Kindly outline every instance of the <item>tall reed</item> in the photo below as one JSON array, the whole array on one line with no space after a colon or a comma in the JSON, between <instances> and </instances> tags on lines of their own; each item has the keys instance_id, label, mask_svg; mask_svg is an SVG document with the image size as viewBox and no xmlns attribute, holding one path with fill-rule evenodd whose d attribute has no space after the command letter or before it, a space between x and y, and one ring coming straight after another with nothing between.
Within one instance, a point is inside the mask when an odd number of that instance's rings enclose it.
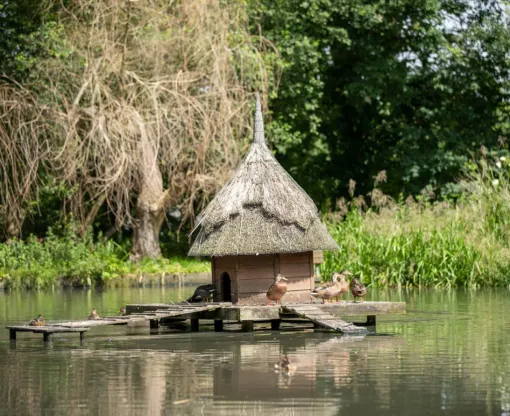
<instances>
[{"instance_id":1,"label":"tall reed","mask_svg":"<svg viewBox=\"0 0 510 416\"><path fill-rule=\"evenodd\" d=\"M361 276L363 283L375 286L425 286L450 287L510 286L510 165L506 156L488 155L473 167L469 175L461 183L465 191L463 198L455 202L417 203L413 202L388 204L384 207L375 207L362 211L359 203L352 203L342 219L329 220L329 230L340 246L340 251L326 253L322 273L328 277L333 270L348 269Z\"/></svg>"}]
</instances>

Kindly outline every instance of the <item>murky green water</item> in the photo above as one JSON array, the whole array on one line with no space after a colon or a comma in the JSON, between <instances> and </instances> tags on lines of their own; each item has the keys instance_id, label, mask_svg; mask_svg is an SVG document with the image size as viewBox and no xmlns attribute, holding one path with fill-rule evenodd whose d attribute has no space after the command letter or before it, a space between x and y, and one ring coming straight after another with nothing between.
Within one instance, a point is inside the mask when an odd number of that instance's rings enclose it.
<instances>
[{"instance_id":1,"label":"murky green water","mask_svg":"<svg viewBox=\"0 0 510 416\"><path fill-rule=\"evenodd\" d=\"M176 334L162 331L159 335L149 335L146 327L103 327L90 330L85 345L80 345L77 334L56 335L52 343L44 346L41 335L19 334L16 344L10 343L5 325L23 323L41 313L49 320L85 318L94 306L101 315L114 314L120 305L128 303L176 301L189 295L193 289L116 289L105 291L59 291L52 293L0 293L0 415L68 414L77 415L124 415L225 414L240 415L263 414L280 415L318 414L437 415L441 414L510 415L510 304L508 291L449 292L429 291L406 293L371 293L372 299L408 301L408 315L379 318L376 335L363 338L305 332L287 333L261 331L250 334L205 332ZM297 368L293 376L285 377L274 372L273 366L281 353L286 353Z\"/></svg>"}]
</instances>

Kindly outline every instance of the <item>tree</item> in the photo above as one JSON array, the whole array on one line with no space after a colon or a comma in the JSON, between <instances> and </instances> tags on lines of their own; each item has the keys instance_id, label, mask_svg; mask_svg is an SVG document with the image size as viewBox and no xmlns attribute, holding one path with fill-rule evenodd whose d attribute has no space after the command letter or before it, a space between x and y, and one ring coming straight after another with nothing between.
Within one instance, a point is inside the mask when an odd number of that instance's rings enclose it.
<instances>
[{"instance_id":1,"label":"tree","mask_svg":"<svg viewBox=\"0 0 510 416\"><path fill-rule=\"evenodd\" d=\"M28 201L35 199L40 183L39 173L41 165L47 156L47 149L41 143L39 139L41 132L43 113L42 109L37 106L35 97L26 90L18 86L6 84L0 84L0 217L3 223L4 237L8 239L20 236L22 223L25 216Z\"/></svg>"},{"instance_id":2,"label":"tree","mask_svg":"<svg viewBox=\"0 0 510 416\"><path fill-rule=\"evenodd\" d=\"M510 46L510 38L501 3L493 1L476 2L435 0L387 2L312 0L269 1L253 0L250 9L254 34L260 30L281 53L283 72L278 94L273 96L269 105L273 112L272 139L283 164L318 201L325 202L346 193L349 178L354 178L361 192L371 190L375 174L385 168L389 176L384 190L397 197L401 192L416 194L426 186L437 188L445 194L455 192L454 183L470 153L482 145L495 146L500 132L496 129L497 111L507 98L510 65L507 52Z\"/></svg>"},{"instance_id":3,"label":"tree","mask_svg":"<svg viewBox=\"0 0 510 416\"><path fill-rule=\"evenodd\" d=\"M44 142L50 147L51 176L73 190L66 205L86 229L103 206L115 216L117 227L129 225L133 228L132 259L160 256L159 234L169 207L181 209L183 221L192 220L195 210L200 210L210 197L224 182L238 163L240 146L249 126L252 90L263 89L267 78L263 61L246 30L246 15L241 3L215 0L196 0L169 4L165 1L112 1L76 0L58 10L58 24L62 29L63 49L59 56L47 56L31 72L31 86L37 96L38 107L46 110Z\"/></svg>"},{"instance_id":4,"label":"tree","mask_svg":"<svg viewBox=\"0 0 510 416\"><path fill-rule=\"evenodd\" d=\"M37 64L39 58L53 56L58 53L58 45L60 41L60 28L56 21L56 12L60 4L66 4L69 0L63 0L62 3L51 0L3 0L0 4L0 37L2 41L0 45L0 76L20 81L24 80L30 76L30 72Z\"/></svg>"}]
</instances>

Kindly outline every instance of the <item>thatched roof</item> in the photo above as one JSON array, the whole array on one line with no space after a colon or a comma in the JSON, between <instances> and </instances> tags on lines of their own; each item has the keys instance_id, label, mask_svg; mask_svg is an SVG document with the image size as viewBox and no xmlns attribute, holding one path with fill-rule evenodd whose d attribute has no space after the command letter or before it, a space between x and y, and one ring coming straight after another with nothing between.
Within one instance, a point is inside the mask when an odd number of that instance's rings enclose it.
<instances>
[{"instance_id":1,"label":"thatched roof","mask_svg":"<svg viewBox=\"0 0 510 416\"><path fill-rule=\"evenodd\" d=\"M231 178L200 215L200 220L195 229L198 233L188 255L193 256L216 256L302 252L314 250L337 250L338 246L321 222L318 211L313 201L306 193L279 164L265 143L262 114L259 100L257 95L254 132L254 140L247 155Z\"/></svg>"}]
</instances>

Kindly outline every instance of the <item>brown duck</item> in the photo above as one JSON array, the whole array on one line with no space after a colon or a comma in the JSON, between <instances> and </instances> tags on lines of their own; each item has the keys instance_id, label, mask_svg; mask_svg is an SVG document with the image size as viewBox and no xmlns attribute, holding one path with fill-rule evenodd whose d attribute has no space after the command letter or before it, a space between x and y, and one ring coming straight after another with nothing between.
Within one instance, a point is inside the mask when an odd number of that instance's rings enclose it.
<instances>
[{"instance_id":1,"label":"brown duck","mask_svg":"<svg viewBox=\"0 0 510 416\"><path fill-rule=\"evenodd\" d=\"M29 323L30 326L45 326L45 322L43 317L42 315L38 315L35 319L32 319Z\"/></svg>"},{"instance_id":2,"label":"brown duck","mask_svg":"<svg viewBox=\"0 0 510 416\"><path fill-rule=\"evenodd\" d=\"M366 288L363 283L360 282L358 278L353 278L350 283L350 289L355 301L356 301L356 298L362 298L362 302L364 302L364 299L366 295Z\"/></svg>"},{"instance_id":3,"label":"brown duck","mask_svg":"<svg viewBox=\"0 0 510 416\"><path fill-rule=\"evenodd\" d=\"M331 282L327 282L322 284L318 287L314 289L311 294L313 297L322 299L322 303L324 304L326 299L328 302L334 297L338 302L338 296L348 292L349 286L345 278L345 277L351 273L347 271L343 271L342 273L335 272L332 274L332 278Z\"/></svg>"},{"instance_id":4,"label":"brown duck","mask_svg":"<svg viewBox=\"0 0 510 416\"><path fill-rule=\"evenodd\" d=\"M267 306L271 305L271 301L274 301L276 304L281 303L281 299L287 291L287 282L286 284L287 279L283 276L281 274L277 274L275 278L275 283L271 285L267 292L266 296L268 300Z\"/></svg>"},{"instance_id":5,"label":"brown duck","mask_svg":"<svg viewBox=\"0 0 510 416\"><path fill-rule=\"evenodd\" d=\"M311 294L313 298L318 298L322 299L323 305L327 299L328 303L330 299L336 296L339 292L338 286L336 286L338 282L336 281L337 277L335 274L333 277L333 283L329 282L318 287L313 290Z\"/></svg>"},{"instance_id":6,"label":"brown duck","mask_svg":"<svg viewBox=\"0 0 510 416\"><path fill-rule=\"evenodd\" d=\"M98 316L97 312L95 308L94 309L93 308L90 316L89 314L88 320L94 320L101 319L99 315Z\"/></svg>"},{"instance_id":7,"label":"brown duck","mask_svg":"<svg viewBox=\"0 0 510 416\"><path fill-rule=\"evenodd\" d=\"M339 274L335 272L334 275L336 274L336 286L338 287L339 291L337 295L338 296L335 296L337 302L339 301L338 297L348 292L349 290L349 284L346 279L347 276L352 275L352 273L346 270L344 270ZM337 278L340 277L340 279Z\"/></svg>"}]
</instances>

